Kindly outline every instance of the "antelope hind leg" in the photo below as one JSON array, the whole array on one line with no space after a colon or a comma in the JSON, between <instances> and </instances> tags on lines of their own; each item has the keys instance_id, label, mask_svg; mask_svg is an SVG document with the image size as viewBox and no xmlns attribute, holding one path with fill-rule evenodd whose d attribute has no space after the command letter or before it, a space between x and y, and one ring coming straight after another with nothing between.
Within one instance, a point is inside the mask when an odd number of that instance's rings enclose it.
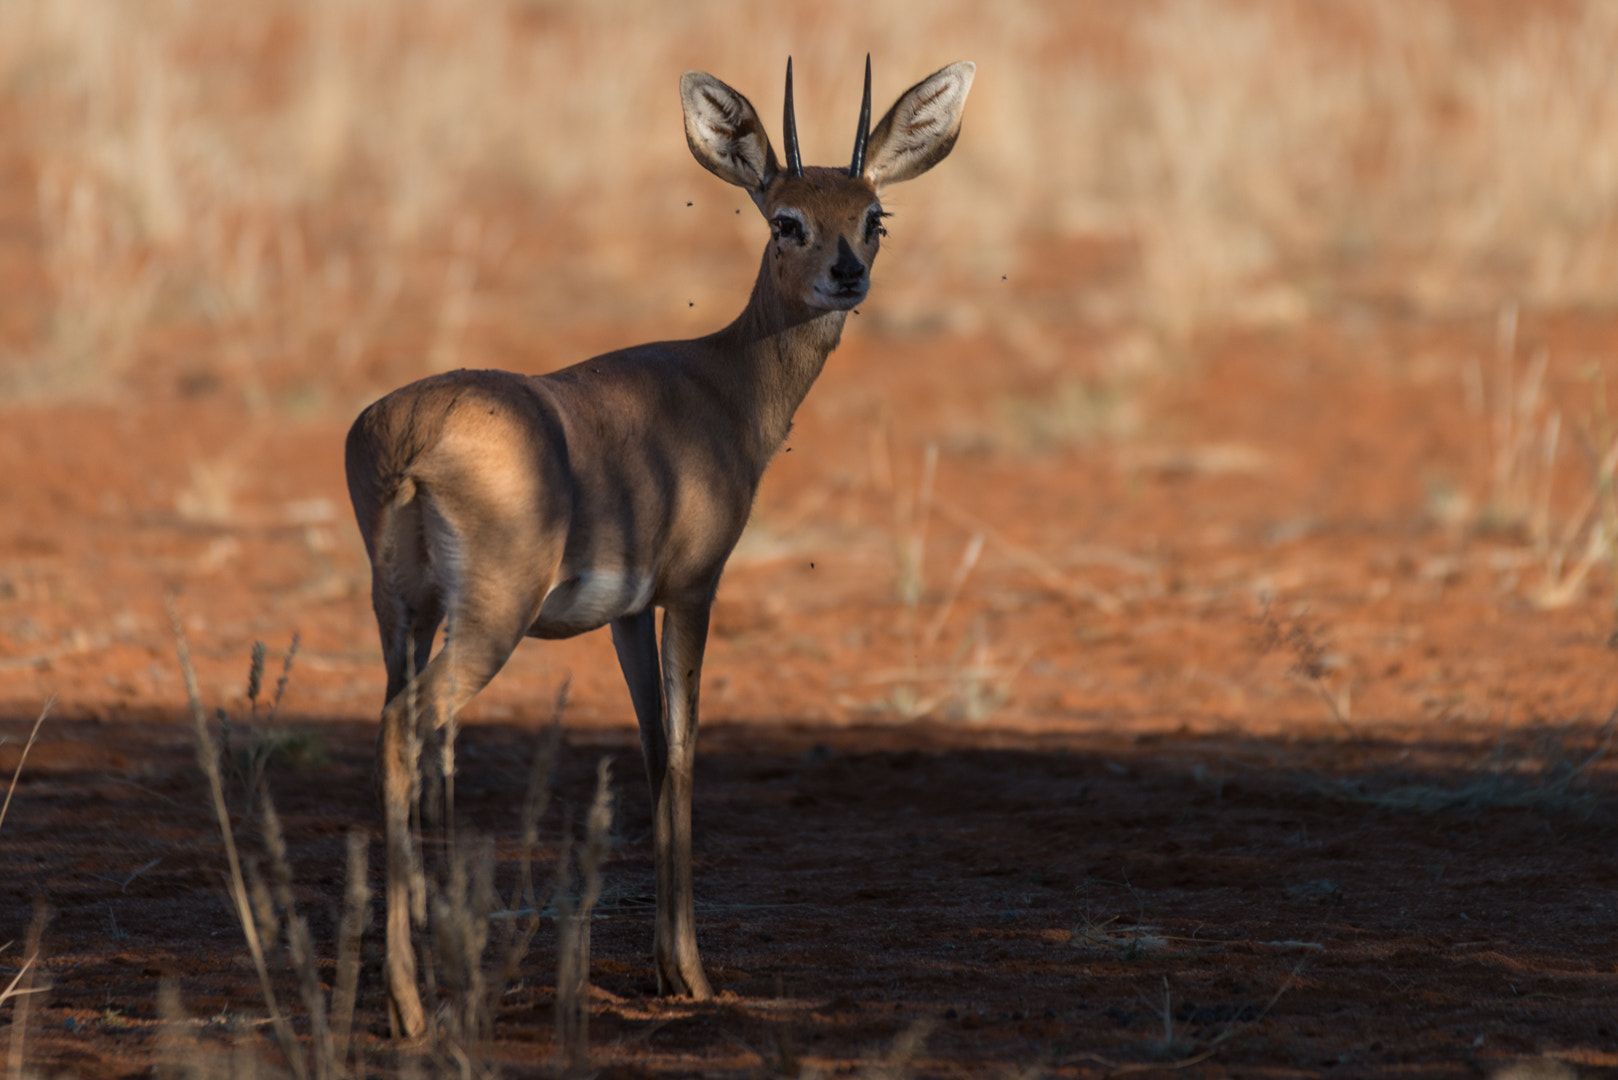
<instances>
[{"instance_id":1,"label":"antelope hind leg","mask_svg":"<svg viewBox=\"0 0 1618 1080\"><path fill-rule=\"evenodd\" d=\"M387 861L386 976L391 1027L396 1036L415 1038L426 1032L425 1016L416 982L416 964L410 926L425 924L425 882L410 833L410 786L422 772L428 785L443 772L438 764L420 759L441 743L442 729L450 717L486 686L509 658L530 622L526 612L509 603L505 605L483 604L483 619L459 621L465 628L452 647L441 648L417 679L417 720L414 754L411 745L411 715L408 691L396 694L383 711L379 748Z\"/></svg>"}]
</instances>

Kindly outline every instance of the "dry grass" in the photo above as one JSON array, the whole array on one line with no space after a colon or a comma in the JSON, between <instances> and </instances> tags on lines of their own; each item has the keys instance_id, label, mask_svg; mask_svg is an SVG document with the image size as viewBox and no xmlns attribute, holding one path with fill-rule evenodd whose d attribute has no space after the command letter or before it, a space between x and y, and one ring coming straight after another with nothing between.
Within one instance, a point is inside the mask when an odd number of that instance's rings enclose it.
<instances>
[{"instance_id":1,"label":"dry grass","mask_svg":"<svg viewBox=\"0 0 1618 1080\"><path fill-rule=\"evenodd\" d=\"M873 470L892 503L892 522L889 535L893 552L898 621L897 634L903 645L904 663L897 669L867 673L864 684L884 688L875 700L845 695L838 702L856 711L908 721L935 714L976 723L986 723L1010 699L1014 684L1033 652L1025 647L1014 657L991 642L986 620L980 613L950 641L943 640L969 581L990 541L1017 561L1017 554L1031 555L1065 586L1061 573L936 493L938 446L928 443L914 479L895 467L898 457L892 445L891 428L872 432ZM941 588L931 587L927 570L929 537L935 509L957 526L969 530L949 578Z\"/></svg>"},{"instance_id":2,"label":"dry grass","mask_svg":"<svg viewBox=\"0 0 1618 1080\"><path fill-rule=\"evenodd\" d=\"M1575 749L1570 746L1575 725L1540 732L1526 742L1509 742L1504 728L1495 749L1471 771L1446 784L1398 777L1370 783L1360 780L1315 780L1309 785L1334 798L1396 812L1427 814L1513 809L1587 817L1601 806L1605 798L1604 786L1591 785L1593 771L1607 760L1618 724L1618 710L1614 712L1600 731L1594 748Z\"/></svg>"},{"instance_id":3,"label":"dry grass","mask_svg":"<svg viewBox=\"0 0 1618 1080\"><path fill-rule=\"evenodd\" d=\"M556 1040L564 1074L585 1076L589 1070L589 994L590 918L600 895L600 870L607 854L613 813L609 763L604 757L598 764L596 792L586 820L585 839L577 854L580 883L576 893L572 887L571 852L565 849L557 870L557 923L560 930L555 1009Z\"/></svg>"},{"instance_id":4,"label":"dry grass","mask_svg":"<svg viewBox=\"0 0 1618 1080\"><path fill-rule=\"evenodd\" d=\"M49 283L53 317L0 344L0 371L7 396L90 392L150 378L150 363L192 387L225 383L249 401L301 407L483 356L490 324L535 327L632 318L699 331L742 292L758 227L690 163L673 86L681 69L701 66L744 88L773 116L784 56L798 57L801 132L812 160L841 156L853 117L858 53L874 52L881 98L950 59L971 55L981 73L952 168L892 197L898 216L881 304L888 327L903 331L916 312L947 310L951 329L983 328L1016 343L1030 324L1071 317L1147 329L1172 350L1208 324L1290 322L1380 279L1430 309L1479 311L1515 298L1534 305L1609 304L1618 298L1618 151L1595 135L1618 123L1610 57L1618 50L1618 10L1600 0L1576 0L1553 11L1369 0L1356 4L1185 2L1127 6L1022 0L1000 5L820 2L754 12L717 0L685 5L353 0L338 4L203 5L183 0L14 0L0 7L0 146L37 177L37 273ZM1070 236L1115 239L1138 253L1120 302L1066 316L981 293L1039 245ZM562 276L522 241L540 234L567 252ZM696 274L647 270L650 250L676 250ZM532 366L556 362L539 343Z\"/></svg>"},{"instance_id":5,"label":"dry grass","mask_svg":"<svg viewBox=\"0 0 1618 1080\"><path fill-rule=\"evenodd\" d=\"M13 1002L13 1015L9 1033L6 1077L18 1080L23 1079L30 1006L33 995L43 993L48 987L33 985L36 978L34 969L41 955L41 941L49 913L43 901L37 900L23 952L23 962L11 979L0 988L0 1006ZM28 755L54 702L48 700L33 725L7 789L4 803L0 805L0 826L4 820ZM4 952L13 942L0 943L0 952Z\"/></svg>"},{"instance_id":6,"label":"dry grass","mask_svg":"<svg viewBox=\"0 0 1618 1080\"><path fill-rule=\"evenodd\" d=\"M1518 344L1518 305L1508 302L1497 312L1494 356L1487 362L1475 357L1462 371L1464 398L1479 431L1472 493L1439 486L1430 493L1430 515L1437 523L1458 527L1507 543L1513 551L1493 557L1506 574L1502 581L1539 609L1563 608L1585 596L1595 571L1618 564L1618 428L1607 399L1605 376L1600 363L1586 362L1578 373L1573 402L1554 392L1558 359L1542 346L1523 361Z\"/></svg>"},{"instance_id":7,"label":"dry grass","mask_svg":"<svg viewBox=\"0 0 1618 1080\"><path fill-rule=\"evenodd\" d=\"M1256 621L1255 646L1261 655L1282 652L1291 655L1292 663L1287 672L1288 677L1309 688L1320 698L1332 720L1342 726L1350 737L1358 740L1363 738L1352 722L1352 686L1347 678L1340 679L1334 687L1332 674L1333 658L1322 638L1324 626L1312 626L1302 615L1283 622L1275 617L1267 602Z\"/></svg>"},{"instance_id":8,"label":"dry grass","mask_svg":"<svg viewBox=\"0 0 1618 1080\"><path fill-rule=\"evenodd\" d=\"M1163 1033L1161 1038L1148 1038L1140 1045L1146 1056L1159 1060L1148 1062L1119 1062L1091 1053L1072 1055L1067 1061L1101 1066L1109 1078L1140 1073L1177 1072L1193 1068L1214 1057L1224 1047L1263 1021L1298 979L1305 964L1296 965L1265 1004L1250 1016L1236 1018L1226 1024L1216 1033L1200 1041L1187 1038L1177 1028L1166 976L1162 981L1163 1004L1160 1009L1142 996L1142 1002L1160 1015ZM1302 943L1285 942L1288 946Z\"/></svg>"},{"instance_id":9,"label":"dry grass","mask_svg":"<svg viewBox=\"0 0 1618 1080\"><path fill-rule=\"evenodd\" d=\"M536 751L520 818L521 837L517 886L506 904L496 890L493 840L454 832L453 790L443 797L443 838L437 868L419 855L412 870L411 892L422 897L423 918L412 920L427 993L428 1029L420 1044L404 1048L398 1063L402 1075L439 1075L481 1080L499 1075L491 1051L496 1003L514 982L550 903L559 934L556 1004L559 1067L567 1074L585 1073L590 1061L588 1037L590 918L601 889L600 872L608 851L613 801L606 758L599 764L597 787L578 854L575 889L570 824L549 885L536 889L533 872L540 822L548 806L568 688L562 685L551 729ZM316 943L294 897L295 876L278 815L259 769L247 788L255 798L267 874L256 856L241 856L227 802L223 752L201 701L182 623L171 599L169 610L194 723L198 758L209 785L229 868L227 883L252 957L275 1041L289 1073L297 1080L338 1080L366 1075L367 1065L353 1031L361 975L360 940L370 921L367 835L356 828L349 836L345 892L335 945L335 980L329 991L320 975ZM247 1077L264 1071L264 1062L235 1048L225 1055L185 1035L189 1027L176 986L164 985L159 996L164 1023L161 1067L171 1075ZM267 959L275 943L283 941L307 1035L300 1039L272 984ZM263 679L265 650L254 645L246 693L255 719ZM290 675L297 639L286 658L269 712L272 721ZM443 781L447 788L454 775L452 749L445 747ZM216 713L221 731L231 731L230 717L222 708ZM413 795L413 821L420 816L421 784Z\"/></svg>"},{"instance_id":10,"label":"dry grass","mask_svg":"<svg viewBox=\"0 0 1618 1080\"><path fill-rule=\"evenodd\" d=\"M4 802L0 804L0 827L3 824L28 755L36 740L40 729L49 714L54 699L47 701L36 720L21 753L6 792Z\"/></svg>"},{"instance_id":11,"label":"dry grass","mask_svg":"<svg viewBox=\"0 0 1618 1080\"><path fill-rule=\"evenodd\" d=\"M273 768L297 770L319 765L324 762L324 751L318 736L312 733L278 728L276 723L301 643L301 636L295 632L283 659L281 671L272 696L261 714L261 697L267 652L262 642L255 642L251 651L246 691L248 712L244 723L238 725L224 708L216 709L221 745L220 760L232 783L241 790L244 822L250 822L259 805L266 772ZM236 746L239 736L246 745Z\"/></svg>"},{"instance_id":12,"label":"dry grass","mask_svg":"<svg viewBox=\"0 0 1618 1080\"><path fill-rule=\"evenodd\" d=\"M9 1080L25 1080L26 1042L30 1011L33 995L43 993L49 986L33 986L37 976L34 969L39 959L44 928L50 917L50 910L42 899L36 899L24 949L26 958L18 973L0 995L0 1003L15 999L13 1016L9 1032L6 1075Z\"/></svg>"},{"instance_id":13,"label":"dry grass","mask_svg":"<svg viewBox=\"0 0 1618 1080\"><path fill-rule=\"evenodd\" d=\"M867 1063L859 1072L860 1080L899 1080L908 1075L915 1060L921 1052L932 1029L932 1024L926 1020L912 1024L897 1034L882 1056Z\"/></svg>"}]
</instances>

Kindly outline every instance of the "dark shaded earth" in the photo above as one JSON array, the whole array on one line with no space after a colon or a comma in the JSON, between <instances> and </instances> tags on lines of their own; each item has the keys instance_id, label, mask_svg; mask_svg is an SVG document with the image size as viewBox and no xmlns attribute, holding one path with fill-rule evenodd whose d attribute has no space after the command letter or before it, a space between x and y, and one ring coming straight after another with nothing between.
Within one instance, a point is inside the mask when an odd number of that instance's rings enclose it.
<instances>
[{"instance_id":1,"label":"dark shaded earth","mask_svg":"<svg viewBox=\"0 0 1618 1080\"><path fill-rule=\"evenodd\" d=\"M1180 1061L1212 1050L1195 1075L1479 1075L1509 1060L1546 1054L1599 1070L1615 1064L1613 897L1618 875L1609 797L1544 776L1489 779L1476 742L1318 737L1023 735L930 724L857 728L719 723L704 733L696 800L700 941L719 999L703 1005L656 999L650 952L652 887L649 812L632 732L569 730L540 846L553 858L564 818L581 819L601 755L612 758L618 809L593 936L591 1027L594 1063L604 1075L832 1073L881 1058L903 1031L927 1024L914 1075L998 1074L1015 1066L1057 1075L1100 1075L1112 1064ZM144 1074L158 1045L157 985L173 978L204 1046L244 1041L275 1061L246 949L224 891L224 856L187 726L156 713L143 721L49 720L4 825L0 899L12 935L37 897L49 907L41 968L52 988L32 1002L26 1055L35 1067L95 1078ZM298 903L311 920L329 981L347 830L373 826L369 727L301 716L305 758L268 774L289 842ZM459 831L495 837L502 893L515 882L516 805L542 725L473 724L461 736L457 793ZM539 1075L553 1067L554 930L547 924L498 1009L492 1056L510 1076ZM380 992L378 923L373 918L356 1021L371 1069L391 1061ZM296 1000L283 949L271 961L283 1003ZM1561 748L1572 762L1596 748L1587 730ZM380 890L380 849L373 844L372 890Z\"/></svg>"}]
</instances>

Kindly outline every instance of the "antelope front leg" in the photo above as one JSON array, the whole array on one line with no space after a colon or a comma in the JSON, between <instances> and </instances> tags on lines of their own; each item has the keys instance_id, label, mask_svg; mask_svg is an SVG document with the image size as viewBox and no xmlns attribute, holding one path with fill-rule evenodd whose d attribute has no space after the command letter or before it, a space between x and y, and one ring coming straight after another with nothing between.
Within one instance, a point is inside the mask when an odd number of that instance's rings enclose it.
<instances>
[{"instance_id":1,"label":"antelope front leg","mask_svg":"<svg viewBox=\"0 0 1618 1080\"><path fill-rule=\"evenodd\" d=\"M665 609L661 647L665 706L664 732L667 738L667 770L661 789L654 795L654 839L658 881L657 916L655 948L661 992L701 999L711 998L713 992L701 964L696 941L691 834L691 815L701 670L710 615L711 595L695 604Z\"/></svg>"}]
</instances>

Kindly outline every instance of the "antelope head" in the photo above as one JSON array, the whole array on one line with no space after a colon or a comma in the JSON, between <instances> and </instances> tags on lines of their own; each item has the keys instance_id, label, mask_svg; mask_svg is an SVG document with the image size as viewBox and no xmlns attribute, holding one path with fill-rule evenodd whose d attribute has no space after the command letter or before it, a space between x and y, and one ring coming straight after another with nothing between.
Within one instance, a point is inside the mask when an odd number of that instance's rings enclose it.
<instances>
[{"instance_id":1,"label":"antelope head","mask_svg":"<svg viewBox=\"0 0 1618 1080\"><path fill-rule=\"evenodd\" d=\"M680 81L687 141L698 162L722 179L747 191L771 227L772 238L763 274L773 275L776 296L814 311L847 311L862 302L869 289L869 270L885 233L880 195L886 185L917 177L948 156L959 134L964 106L976 70L973 62L957 62L928 77L904 93L881 120L871 129L871 69L867 56L863 98L850 166L835 168L802 165L794 116L791 60L787 65L783 131L785 164L778 159L755 109L744 96L709 74L688 70Z\"/></svg>"}]
</instances>

